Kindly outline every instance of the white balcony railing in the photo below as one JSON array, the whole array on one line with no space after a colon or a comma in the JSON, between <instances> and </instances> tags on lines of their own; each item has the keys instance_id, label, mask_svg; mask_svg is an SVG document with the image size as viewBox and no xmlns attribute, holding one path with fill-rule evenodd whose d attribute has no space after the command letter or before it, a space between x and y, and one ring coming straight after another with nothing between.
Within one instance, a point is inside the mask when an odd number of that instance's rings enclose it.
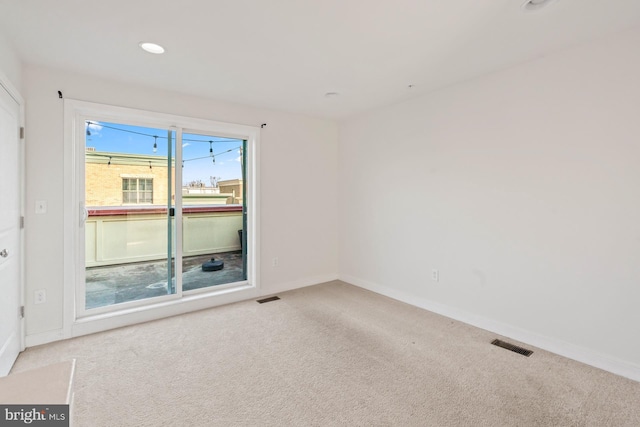
<instances>
[{"instance_id":1,"label":"white balcony railing","mask_svg":"<svg viewBox=\"0 0 640 427\"><path fill-rule=\"evenodd\" d=\"M155 206L147 207L108 207L89 209L89 215L85 225L85 258L87 267L101 266L167 259L168 223L166 208ZM183 209L183 257L232 251L241 249L238 231L243 228L242 207L237 205L223 205L219 206L188 206ZM172 242L172 253L175 253L175 234L174 230ZM172 229L175 230L175 219L172 219Z\"/></svg>"}]
</instances>

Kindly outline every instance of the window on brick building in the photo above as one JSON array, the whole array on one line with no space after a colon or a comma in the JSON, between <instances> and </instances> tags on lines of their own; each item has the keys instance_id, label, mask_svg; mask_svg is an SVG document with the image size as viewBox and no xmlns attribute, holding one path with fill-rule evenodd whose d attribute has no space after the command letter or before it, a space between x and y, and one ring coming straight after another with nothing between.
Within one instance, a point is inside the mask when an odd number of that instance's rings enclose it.
<instances>
[{"instance_id":1,"label":"window on brick building","mask_svg":"<svg viewBox=\"0 0 640 427\"><path fill-rule=\"evenodd\" d=\"M153 204L153 179L149 178L123 178L122 182L123 204Z\"/></svg>"}]
</instances>

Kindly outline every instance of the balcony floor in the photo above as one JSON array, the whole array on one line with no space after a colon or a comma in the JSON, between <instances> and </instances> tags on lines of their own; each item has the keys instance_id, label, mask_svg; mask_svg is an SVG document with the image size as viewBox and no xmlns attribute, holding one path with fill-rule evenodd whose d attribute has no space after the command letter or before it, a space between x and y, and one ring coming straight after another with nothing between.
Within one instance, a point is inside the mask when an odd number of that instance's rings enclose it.
<instances>
[{"instance_id":1,"label":"balcony floor","mask_svg":"<svg viewBox=\"0 0 640 427\"><path fill-rule=\"evenodd\" d=\"M99 267L86 268L86 308L91 309L125 302L166 295L167 273L167 261L150 261L145 262ZM212 286L236 282L243 280L242 261L242 255L241 251L230 252L183 258L183 291L187 291ZM218 271L208 272L202 271L201 265L212 258L224 261L224 268Z\"/></svg>"}]
</instances>

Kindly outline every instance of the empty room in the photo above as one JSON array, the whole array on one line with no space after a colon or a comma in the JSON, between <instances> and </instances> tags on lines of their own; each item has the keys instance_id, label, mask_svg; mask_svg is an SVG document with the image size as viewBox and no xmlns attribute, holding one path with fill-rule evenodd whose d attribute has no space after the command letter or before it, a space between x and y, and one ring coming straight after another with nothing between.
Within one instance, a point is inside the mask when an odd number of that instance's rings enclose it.
<instances>
[{"instance_id":1,"label":"empty room","mask_svg":"<svg viewBox=\"0 0 640 427\"><path fill-rule=\"evenodd\" d=\"M0 425L153 426L640 426L640 2L635 0L263 1L0 0Z\"/></svg>"}]
</instances>

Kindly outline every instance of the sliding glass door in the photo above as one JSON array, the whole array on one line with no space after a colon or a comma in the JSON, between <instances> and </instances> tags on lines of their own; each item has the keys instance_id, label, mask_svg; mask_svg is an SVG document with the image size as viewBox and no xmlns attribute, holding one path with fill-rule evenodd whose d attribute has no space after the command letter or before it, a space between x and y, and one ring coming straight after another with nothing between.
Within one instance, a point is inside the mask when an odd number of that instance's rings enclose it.
<instances>
[{"instance_id":1,"label":"sliding glass door","mask_svg":"<svg viewBox=\"0 0 640 427\"><path fill-rule=\"evenodd\" d=\"M246 244L243 244L246 227L243 220L245 208L245 189L243 151L244 140L199 133L182 133L182 186L181 190L182 258L182 291L190 291L238 282L246 280Z\"/></svg>"},{"instance_id":2,"label":"sliding glass door","mask_svg":"<svg viewBox=\"0 0 640 427\"><path fill-rule=\"evenodd\" d=\"M175 131L87 119L85 123L85 177L84 182L85 202L85 306L87 310L176 293L174 260L175 256L175 227L173 218L175 193Z\"/></svg>"},{"instance_id":3,"label":"sliding glass door","mask_svg":"<svg viewBox=\"0 0 640 427\"><path fill-rule=\"evenodd\" d=\"M203 131L186 131L179 127L167 128L134 125L118 121L106 121L97 116L84 120L83 204L84 208L84 286L80 296L80 315L98 313L143 305L148 303L180 298L185 294L205 292L247 282L249 268L247 182L247 140Z\"/></svg>"}]
</instances>

